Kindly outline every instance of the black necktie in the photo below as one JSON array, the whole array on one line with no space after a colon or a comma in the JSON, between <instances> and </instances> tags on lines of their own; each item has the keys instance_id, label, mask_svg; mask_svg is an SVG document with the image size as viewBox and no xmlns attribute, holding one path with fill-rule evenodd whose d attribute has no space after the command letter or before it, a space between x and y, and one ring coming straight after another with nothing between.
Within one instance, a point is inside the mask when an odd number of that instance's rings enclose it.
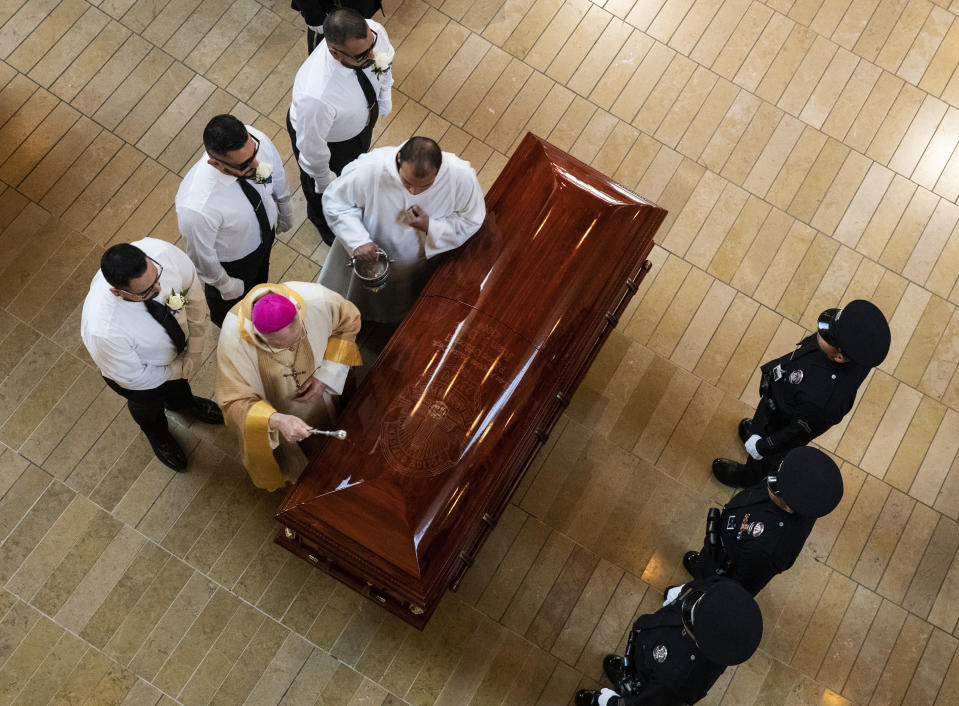
<instances>
[{"instance_id":1,"label":"black necktie","mask_svg":"<svg viewBox=\"0 0 959 706\"><path fill-rule=\"evenodd\" d=\"M271 240L273 235L273 230L270 224L259 192L244 178L238 178L237 180L244 194L252 206L260 228L261 241L268 244Z\"/></svg>"},{"instance_id":2,"label":"black necktie","mask_svg":"<svg viewBox=\"0 0 959 706\"><path fill-rule=\"evenodd\" d=\"M368 105L368 120L364 129L368 128L375 124L379 114L376 94L369 78L360 67L353 67Z\"/></svg>"},{"instance_id":3,"label":"black necktie","mask_svg":"<svg viewBox=\"0 0 959 706\"><path fill-rule=\"evenodd\" d=\"M148 311L155 320L163 326L177 350L178 355L186 348L186 338L182 329L177 321L168 308L160 303L155 299L151 299L144 302Z\"/></svg>"}]
</instances>

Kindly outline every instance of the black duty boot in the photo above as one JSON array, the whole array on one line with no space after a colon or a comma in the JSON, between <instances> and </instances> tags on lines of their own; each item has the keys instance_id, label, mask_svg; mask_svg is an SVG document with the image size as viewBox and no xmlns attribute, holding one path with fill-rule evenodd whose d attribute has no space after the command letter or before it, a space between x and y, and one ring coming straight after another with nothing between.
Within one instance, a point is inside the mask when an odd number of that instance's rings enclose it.
<instances>
[{"instance_id":1,"label":"black duty boot","mask_svg":"<svg viewBox=\"0 0 959 706\"><path fill-rule=\"evenodd\" d=\"M601 692L590 690L581 690L576 694L575 701L576 706L598 706L599 703L598 698Z\"/></svg>"},{"instance_id":2,"label":"black duty boot","mask_svg":"<svg viewBox=\"0 0 959 706\"><path fill-rule=\"evenodd\" d=\"M605 657L603 661L603 667L604 673L615 690L618 690L623 677L623 668L624 670L623 658L614 654L610 654Z\"/></svg>"},{"instance_id":3,"label":"black duty boot","mask_svg":"<svg viewBox=\"0 0 959 706\"><path fill-rule=\"evenodd\" d=\"M742 481L744 468L741 464L730 459L718 458L713 461L712 466L713 473L717 480L726 485L735 488L746 487Z\"/></svg>"},{"instance_id":4,"label":"black duty boot","mask_svg":"<svg viewBox=\"0 0 959 706\"><path fill-rule=\"evenodd\" d=\"M697 568L701 558L699 552L695 551L688 551L683 555L682 563L685 569L691 576L695 577Z\"/></svg>"},{"instance_id":5,"label":"black duty boot","mask_svg":"<svg viewBox=\"0 0 959 706\"><path fill-rule=\"evenodd\" d=\"M748 418L740 419L738 426L738 434L743 443L745 443L751 435L751 426L752 420Z\"/></svg>"}]
</instances>

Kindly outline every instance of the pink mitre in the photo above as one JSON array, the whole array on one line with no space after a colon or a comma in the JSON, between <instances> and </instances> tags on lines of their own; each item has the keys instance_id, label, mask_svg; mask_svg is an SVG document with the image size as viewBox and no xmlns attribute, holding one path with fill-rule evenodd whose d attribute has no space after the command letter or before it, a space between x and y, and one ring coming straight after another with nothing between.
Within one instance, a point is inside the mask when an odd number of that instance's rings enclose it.
<instances>
[{"instance_id":1,"label":"pink mitre","mask_svg":"<svg viewBox=\"0 0 959 706\"><path fill-rule=\"evenodd\" d=\"M254 328L260 333L272 333L287 327L294 319L297 313L296 306L286 297L273 293L269 293L258 299L253 305L251 317Z\"/></svg>"}]
</instances>

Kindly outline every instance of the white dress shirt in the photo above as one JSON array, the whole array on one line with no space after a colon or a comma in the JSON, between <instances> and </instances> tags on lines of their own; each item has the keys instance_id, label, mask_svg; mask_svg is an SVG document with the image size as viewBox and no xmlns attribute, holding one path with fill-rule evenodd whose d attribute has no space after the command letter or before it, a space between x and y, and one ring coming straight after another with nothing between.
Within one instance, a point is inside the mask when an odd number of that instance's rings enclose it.
<instances>
[{"instance_id":1,"label":"white dress shirt","mask_svg":"<svg viewBox=\"0 0 959 706\"><path fill-rule=\"evenodd\" d=\"M336 176L329 168L330 153L327 143L345 141L358 135L366 125L369 115L367 101L353 69L342 65L332 56L324 39L308 57L296 74L293 86L290 119L296 133L300 167L314 179L317 193L321 193ZM393 84L391 68L377 77L371 66L363 70L376 92L380 117L388 115L392 108L391 88ZM383 25L371 20L366 21L377 36L372 54L385 54L392 59L394 51Z\"/></svg>"},{"instance_id":2,"label":"white dress shirt","mask_svg":"<svg viewBox=\"0 0 959 706\"><path fill-rule=\"evenodd\" d=\"M168 380L188 377L199 364L204 336L208 327L209 317L201 283L188 256L175 246L159 239L146 238L132 243L163 267L160 279L161 290L156 300L164 305L173 290L187 292L187 305L174 314L187 339L187 346L179 356L169 335L162 325L153 318L142 301L127 301L113 294L101 271L94 276L82 309L81 337L93 360L103 375L129 390L146 390L158 387Z\"/></svg>"},{"instance_id":3,"label":"white dress shirt","mask_svg":"<svg viewBox=\"0 0 959 706\"><path fill-rule=\"evenodd\" d=\"M191 168L181 183L175 198L175 204L180 232L183 236L185 249L196 267L201 281L217 289L223 299L228 300L243 296L243 279L230 277L220 263L238 260L252 253L261 243L260 226L253 209L235 177L223 173L208 163L209 155L205 152L200 160ZM251 178L248 183L259 192L270 224L282 232L293 226L290 195L281 157L271 140L262 132L250 126L246 126L249 133L261 141L256 160L272 165L271 182L257 185Z\"/></svg>"}]
</instances>

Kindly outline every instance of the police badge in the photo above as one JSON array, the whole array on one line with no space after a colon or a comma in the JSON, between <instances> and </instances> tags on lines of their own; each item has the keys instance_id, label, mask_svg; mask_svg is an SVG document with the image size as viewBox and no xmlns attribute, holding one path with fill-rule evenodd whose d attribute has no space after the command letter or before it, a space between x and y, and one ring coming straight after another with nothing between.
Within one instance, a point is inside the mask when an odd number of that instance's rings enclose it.
<instances>
[{"instance_id":1,"label":"police badge","mask_svg":"<svg viewBox=\"0 0 959 706\"><path fill-rule=\"evenodd\" d=\"M799 384L802 382L804 375L802 370L795 370L789 373L788 380L791 384Z\"/></svg>"},{"instance_id":2,"label":"police badge","mask_svg":"<svg viewBox=\"0 0 959 706\"><path fill-rule=\"evenodd\" d=\"M764 522L758 521L750 528L750 532L753 537L759 537L763 533L764 529Z\"/></svg>"},{"instance_id":3,"label":"police badge","mask_svg":"<svg viewBox=\"0 0 959 706\"><path fill-rule=\"evenodd\" d=\"M663 663L666 659L668 655L668 651L665 645L658 645L652 650L652 655L655 661L659 663Z\"/></svg>"}]
</instances>

